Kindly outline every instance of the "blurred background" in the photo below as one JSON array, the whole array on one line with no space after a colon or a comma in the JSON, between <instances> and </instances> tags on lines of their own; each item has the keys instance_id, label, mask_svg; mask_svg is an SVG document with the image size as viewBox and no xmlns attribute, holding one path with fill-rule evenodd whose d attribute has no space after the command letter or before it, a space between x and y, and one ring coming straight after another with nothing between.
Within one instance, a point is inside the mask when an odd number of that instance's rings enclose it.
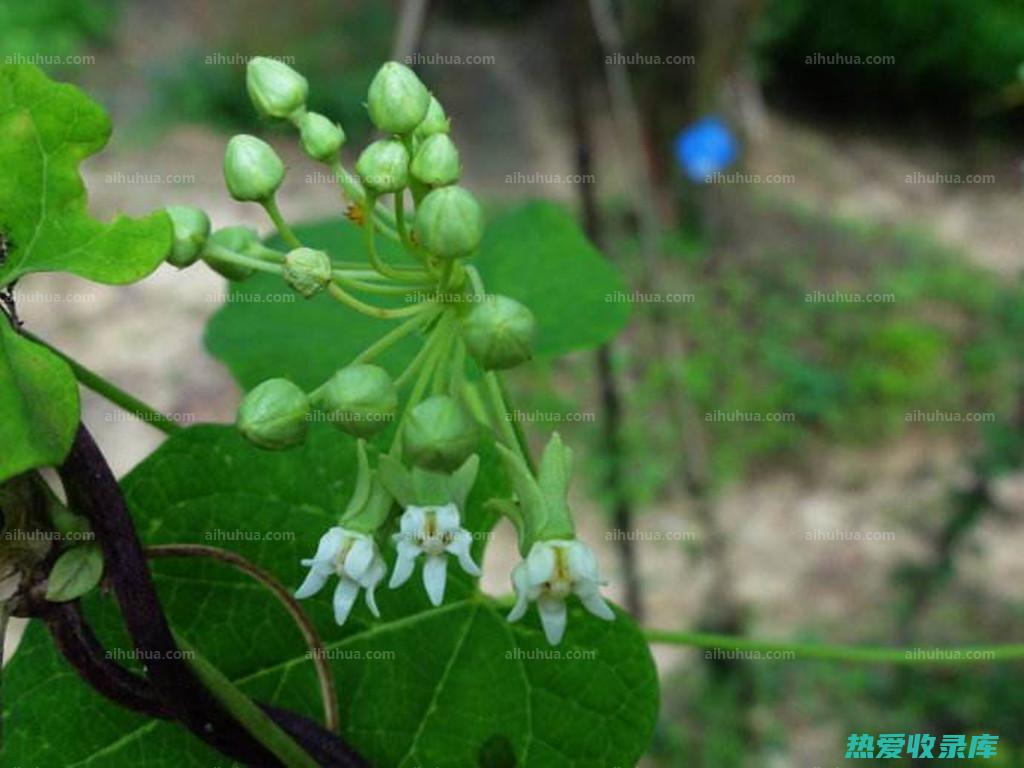
<instances>
[{"instance_id":1,"label":"blurred background","mask_svg":"<svg viewBox=\"0 0 1024 768\"><path fill-rule=\"evenodd\" d=\"M0 0L0 57L32 62L87 89L111 111L116 128L108 150L84 164L94 215L137 214L171 202L201 205L219 227L243 222L268 230L258 208L230 201L219 173L223 148L232 132L258 133L278 147L290 170L279 200L291 221L339 215L336 187L299 151L292 135L255 117L244 89L244 63L255 54L280 56L310 78L312 107L344 124L349 163L371 133L362 103L372 73L389 56L411 64L445 104L462 154L465 182L494 210L531 196L562 201L627 279L634 312L627 330L609 347L515 374L511 381L527 432L538 444L554 427L568 434L583 456L575 502L584 519L582 537L598 548L615 597L646 625L819 642L908 646L928 655L936 646L1019 641L1024 624L1024 390L1022 384L1024 221L1024 6L1017 0L715 0L440 0L393 3L351 0L177 0ZM662 718L644 766L788 768L841 765L849 733L999 734L998 766L1024 766L1024 665L982 664L935 667L849 666L749 653L658 648L663 694ZM152 278L124 290L42 275L19 285L19 313L41 336L181 421L230 421L240 394L223 367L203 351L203 326L225 299L224 280L201 266L181 273L164 266ZM158 445L160 434L87 394L84 416L120 474ZM509 540L488 553L488 573L506 572L514 554Z\"/></svg>"}]
</instances>

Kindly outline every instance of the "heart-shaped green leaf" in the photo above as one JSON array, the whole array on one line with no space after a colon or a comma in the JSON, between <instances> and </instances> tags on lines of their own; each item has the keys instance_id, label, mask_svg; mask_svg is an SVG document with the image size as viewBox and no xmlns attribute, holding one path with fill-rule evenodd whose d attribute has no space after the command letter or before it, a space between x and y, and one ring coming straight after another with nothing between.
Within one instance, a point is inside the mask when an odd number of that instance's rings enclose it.
<instances>
[{"instance_id":1,"label":"heart-shaped green leaf","mask_svg":"<svg viewBox=\"0 0 1024 768\"><path fill-rule=\"evenodd\" d=\"M67 271L98 282L120 284L139 280L155 269L170 249L172 227L166 214L161 211L139 219L120 217L108 225L91 218L86 210L87 196L77 165L85 158L101 150L112 132L109 118L100 107L74 86L51 81L35 66L28 64L0 65L0 232L6 240L6 256L0 260L0 285L7 285L26 273L44 271Z\"/></svg>"},{"instance_id":2,"label":"heart-shaped green leaf","mask_svg":"<svg viewBox=\"0 0 1024 768\"><path fill-rule=\"evenodd\" d=\"M471 260L479 269L489 292L506 294L528 305L537 318L535 356L551 359L571 351L593 347L611 338L624 326L630 310L621 280L612 266L589 243L568 213L552 203L530 202L490 221L479 254ZM206 344L214 356L226 363L243 388L249 389L269 377L284 376L306 387L315 387L394 325L358 314L324 294L308 301L295 297L279 278L258 274L246 282L232 286L229 302L213 317L207 328ZM297 227L298 235L306 245L325 250L338 260L365 259L363 231L346 221L331 221ZM407 361L416 347L415 339L407 339L384 358L385 364L397 365ZM390 240L379 238L385 256L397 254Z\"/></svg>"},{"instance_id":3,"label":"heart-shaped green leaf","mask_svg":"<svg viewBox=\"0 0 1024 768\"><path fill-rule=\"evenodd\" d=\"M337 679L344 735L377 767L515 765L531 768L604 768L636 764L651 736L657 708L657 684L651 655L638 628L623 614L609 624L573 606L565 640L555 649L546 644L534 611L516 625L505 621L506 606L480 594L453 562L444 604L431 608L420 582L421 563L414 578L398 590L378 589L382 619L374 620L360 600L346 626L333 625L330 606L332 585L304 603L322 636ZM125 480L124 487L146 543L193 542L232 548L271 571L286 584L297 585L305 573L298 559L312 555L320 535L336 521L355 480L353 441L320 424L304 446L282 453L265 453L244 443L231 428L199 426L169 440ZM151 722L106 703L73 676L40 627L34 627L5 672L6 765L202 768L223 763L192 737L167 722ZM251 696L319 718L315 676L306 648L277 603L252 581L220 564L192 560L155 562L159 591L175 627ZM482 507L489 496L507 492L492 449L483 453L480 476L468 502L464 523L475 535L475 557L480 559L484 537L495 521ZM108 646L124 647L107 599L95 594L86 598L87 611ZM79 713L93 713L86 726ZM384 543L390 561L393 547Z\"/></svg>"},{"instance_id":4,"label":"heart-shaped green leaf","mask_svg":"<svg viewBox=\"0 0 1024 768\"><path fill-rule=\"evenodd\" d=\"M79 398L76 380L67 363L53 353L18 334L0 314L0 482L29 469L60 464L70 447L78 424Z\"/></svg>"}]
</instances>

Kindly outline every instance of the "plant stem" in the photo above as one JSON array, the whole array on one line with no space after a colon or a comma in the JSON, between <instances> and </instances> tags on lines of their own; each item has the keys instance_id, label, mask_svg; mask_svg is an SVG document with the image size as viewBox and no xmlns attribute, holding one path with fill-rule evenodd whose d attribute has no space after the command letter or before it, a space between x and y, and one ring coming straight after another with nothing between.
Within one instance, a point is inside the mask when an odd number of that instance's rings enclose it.
<instances>
[{"instance_id":1,"label":"plant stem","mask_svg":"<svg viewBox=\"0 0 1024 768\"><path fill-rule=\"evenodd\" d=\"M273 757L211 694L181 658L147 567L142 547L117 481L85 426L80 425L68 456L58 470L70 506L88 519L102 550L106 572L135 648L147 661L146 671L158 699L167 706L170 713L198 737L231 757L256 765L273 765Z\"/></svg>"},{"instance_id":2,"label":"plant stem","mask_svg":"<svg viewBox=\"0 0 1024 768\"><path fill-rule=\"evenodd\" d=\"M33 334L23 330L23 336L45 347L65 361L81 384L146 423L168 435L173 435L183 431L182 427L171 418L126 392L56 348Z\"/></svg>"},{"instance_id":3,"label":"plant stem","mask_svg":"<svg viewBox=\"0 0 1024 768\"><path fill-rule=\"evenodd\" d=\"M484 373L484 388L495 414L503 440L507 447L516 451L532 470L533 468L528 451L525 446L521 444L511 422L509 411L506 405L496 374L492 371Z\"/></svg>"},{"instance_id":4,"label":"plant stem","mask_svg":"<svg viewBox=\"0 0 1024 768\"><path fill-rule=\"evenodd\" d=\"M419 282L421 278L420 274L415 274L393 267L382 260L377 251L375 237L376 228L372 217L365 217L363 227L365 234L368 256L371 266L382 275L395 280L409 282ZM367 205L375 204L375 197L367 195Z\"/></svg>"},{"instance_id":5,"label":"plant stem","mask_svg":"<svg viewBox=\"0 0 1024 768\"><path fill-rule=\"evenodd\" d=\"M338 734L340 723L335 685L323 644L314 626L290 591L286 588L269 572L236 553L216 547L193 544L173 544L147 547L145 551L148 557L190 557L207 558L225 563L250 576L268 589L289 613L306 641L318 679L324 711L324 722L328 730Z\"/></svg>"},{"instance_id":6,"label":"plant stem","mask_svg":"<svg viewBox=\"0 0 1024 768\"><path fill-rule=\"evenodd\" d=\"M255 766L276 766L280 762L228 712L185 664L169 627L146 564L145 556L118 483L87 429L81 424L70 452L58 471L70 505L88 519L103 552L106 573L134 647L147 660L146 673L155 701L196 736L233 759ZM337 768L367 768L368 764L341 739L295 713L264 705L260 705L274 720L317 755L321 765ZM123 673L113 673L112 678L124 680Z\"/></svg>"},{"instance_id":7,"label":"plant stem","mask_svg":"<svg viewBox=\"0 0 1024 768\"><path fill-rule=\"evenodd\" d=\"M336 282L332 281L327 287L329 294L353 309L369 316L381 319L393 319L405 317L419 313L427 306L433 306L433 302L425 302L407 307L392 309L377 306L366 303L348 293Z\"/></svg>"},{"instance_id":8,"label":"plant stem","mask_svg":"<svg viewBox=\"0 0 1024 768\"><path fill-rule=\"evenodd\" d=\"M644 633L649 642L712 649L767 652L784 654L791 660L892 664L933 665L966 664L1024 659L1024 644L940 648L908 647L901 648L831 645L762 640L722 634L651 629L645 629ZM929 659L929 652L938 657Z\"/></svg>"},{"instance_id":9,"label":"plant stem","mask_svg":"<svg viewBox=\"0 0 1024 768\"><path fill-rule=\"evenodd\" d=\"M340 284L354 290L358 290L375 295L407 295L412 293L429 291L433 294L433 285L398 285L382 283L371 283L350 277L344 270L333 270L332 274L334 279Z\"/></svg>"},{"instance_id":10,"label":"plant stem","mask_svg":"<svg viewBox=\"0 0 1024 768\"><path fill-rule=\"evenodd\" d=\"M297 237L288 225L280 211L274 196L272 196L261 203L274 224L285 243L292 249L302 247L302 243Z\"/></svg>"},{"instance_id":11,"label":"plant stem","mask_svg":"<svg viewBox=\"0 0 1024 768\"><path fill-rule=\"evenodd\" d=\"M422 313L414 316L405 321L380 338L353 359L352 365L370 362L403 338L427 323L443 310L439 307L425 309Z\"/></svg>"},{"instance_id":12,"label":"plant stem","mask_svg":"<svg viewBox=\"0 0 1024 768\"><path fill-rule=\"evenodd\" d=\"M272 262L242 254L222 246L208 242L203 250L211 255L234 264L275 275L281 275L283 270L281 266Z\"/></svg>"},{"instance_id":13,"label":"plant stem","mask_svg":"<svg viewBox=\"0 0 1024 768\"><path fill-rule=\"evenodd\" d=\"M361 207L366 211L366 193L359 184L347 170L338 158L331 163L332 170L344 196L348 198L351 202ZM372 215L380 232L396 240L401 239L394 228L395 220L393 214L384 207L379 207L375 205L372 210Z\"/></svg>"},{"instance_id":14,"label":"plant stem","mask_svg":"<svg viewBox=\"0 0 1024 768\"><path fill-rule=\"evenodd\" d=\"M433 332L423 345L417 354L395 381L396 388L401 388L421 367L425 366L426 362L434 355L435 349L439 344L442 336L447 330L447 320L450 316L446 315L440 319ZM411 400L407 410L415 405Z\"/></svg>"},{"instance_id":15,"label":"plant stem","mask_svg":"<svg viewBox=\"0 0 1024 768\"><path fill-rule=\"evenodd\" d=\"M203 684L212 691L217 699L234 718L287 768L318 768L317 763L287 734L247 696L243 693L222 673L214 666L205 660L179 633L174 633L175 640L188 658L189 665Z\"/></svg>"},{"instance_id":16,"label":"plant stem","mask_svg":"<svg viewBox=\"0 0 1024 768\"><path fill-rule=\"evenodd\" d=\"M46 621L57 648L68 662L93 689L114 703L153 718L173 719L171 712L158 698L152 684L139 674L125 668L113 660L113 654L101 644L84 617L78 601L58 604L39 599L30 615ZM367 764L339 738L314 722L292 712L258 702L259 707L294 739L299 742L320 765L331 768L367 768Z\"/></svg>"}]
</instances>

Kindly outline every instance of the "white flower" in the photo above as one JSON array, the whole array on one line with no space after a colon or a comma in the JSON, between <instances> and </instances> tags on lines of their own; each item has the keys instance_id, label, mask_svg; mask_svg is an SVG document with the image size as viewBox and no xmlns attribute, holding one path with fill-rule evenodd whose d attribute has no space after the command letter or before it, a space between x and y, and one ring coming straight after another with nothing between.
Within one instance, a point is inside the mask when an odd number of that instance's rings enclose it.
<instances>
[{"instance_id":1,"label":"white flower","mask_svg":"<svg viewBox=\"0 0 1024 768\"><path fill-rule=\"evenodd\" d=\"M519 620L526 612L529 601L536 600L545 636L550 644L557 645L563 637L567 616L565 600L571 593L575 594L589 612L602 619L612 621L616 616L600 595L599 590L602 583L599 578L596 557L586 545L576 540L554 540L535 542L524 560L514 568L512 575L517 601L507 618L511 622Z\"/></svg>"},{"instance_id":2,"label":"white flower","mask_svg":"<svg viewBox=\"0 0 1024 768\"><path fill-rule=\"evenodd\" d=\"M314 558L301 560L302 565L310 567L306 578L294 595L300 600L318 593L332 574L337 574L340 580L333 596L334 615L337 624L342 625L346 620L361 587L365 589L365 602L375 617L380 616L373 591L386 574L386 565L371 536L339 527L332 527L321 537Z\"/></svg>"},{"instance_id":3,"label":"white flower","mask_svg":"<svg viewBox=\"0 0 1024 768\"><path fill-rule=\"evenodd\" d=\"M451 503L441 506L408 506L400 519L400 533L393 536L397 544L397 559L389 584L392 589L405 583L412 574L416 559L421 552L427 554L423 570L423 579L429 600L435 606L441 605L446 583L447 554L455 555L464 571L473 576L480 576L480 570L472 559L470 552L471 534L460 525L460 516L456 504Z\"/></svg>"}]
</instances>

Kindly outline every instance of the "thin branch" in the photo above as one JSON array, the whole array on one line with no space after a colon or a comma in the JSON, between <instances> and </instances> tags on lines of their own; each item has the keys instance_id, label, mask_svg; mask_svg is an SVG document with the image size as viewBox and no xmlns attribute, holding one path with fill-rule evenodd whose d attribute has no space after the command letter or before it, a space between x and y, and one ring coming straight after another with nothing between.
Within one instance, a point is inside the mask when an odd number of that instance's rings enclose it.
<instances>
[{"instance_id":1,"label":"thin branch","mask_svg":"<svg viewBox=\"0 0 1024 768\"><path fill-rule=\"evenodd\" d=\"M1024 644L971 646L936 648L924 647L880 647L816 644L766 640L723 634L652 629L644 629L644 635L652 643L668 644L710 649L718 649L776 654L765 658L781 660L832 661L867 663L921 665L948 665L1001 662L1024 659Z\"/></svg>"},{"instance_id":2,"label":"thin branch","mask_svg":"<svg viewBox=\"0 0 1024 768\"><path fill-rule=\"evenodd\" d=\"M184 431L182 427L171 418L118 387L37 336L27 331L21 331L25 337L43 346L58 356L68 364L79 383L153 427L169 435Z\"/></svg>"},{"instance_id":3,"label":"thin branch","mask_svg":"<svg viewBox=\"0 0 1024 768\"><path fill-rule=\"evenodd\" d=\"M149 558L174 557L187 557L211 559L228 564L250 576L268 589L289 613L304 637L316 670L324 711L324 720L328 731L339 733L340 723L335 684L324 646L314 626L290 591L285 587L269 572L236 553L216 547L194 544L172 544L146 547L145 552Z\"/></svg>"}]
</instances>

